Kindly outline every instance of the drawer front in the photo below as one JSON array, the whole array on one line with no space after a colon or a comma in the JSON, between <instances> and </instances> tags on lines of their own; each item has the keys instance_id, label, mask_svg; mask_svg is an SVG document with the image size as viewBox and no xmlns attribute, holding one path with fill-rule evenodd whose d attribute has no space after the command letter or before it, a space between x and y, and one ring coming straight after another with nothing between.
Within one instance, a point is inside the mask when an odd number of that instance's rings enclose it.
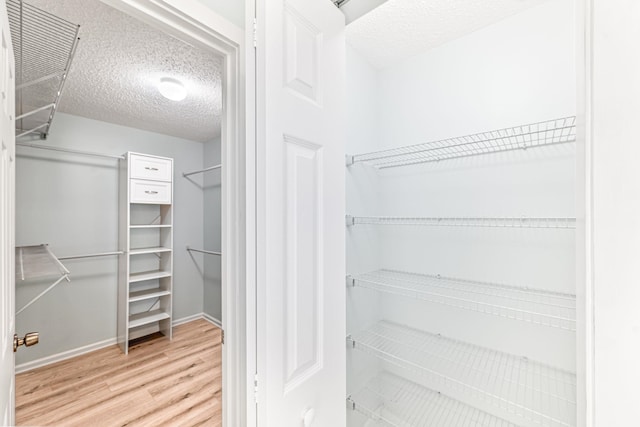
<instances>
[{"instance_id":1,"label":"drawer front","mask_svg":"<svg viewBox=\"0 0 640 427\"><path fill-rule=\"evenodd\" d=\"M156 180L163 181L172 181L172 161L169 159L164 159L131 154L131 164L130 177L134 179Z\"/></svg>"},{"instance_id":2,"label":"drawer front","mask_svg":"<svg viewBox=\"0 0 640 427\"><path fill-rule=\"evenodd\" d=\"M172 204L172 187L171 183L167 182L136 180L132 179L130 182L130 203L137 203L162 204Z\"/></svg>"}]
</instances>

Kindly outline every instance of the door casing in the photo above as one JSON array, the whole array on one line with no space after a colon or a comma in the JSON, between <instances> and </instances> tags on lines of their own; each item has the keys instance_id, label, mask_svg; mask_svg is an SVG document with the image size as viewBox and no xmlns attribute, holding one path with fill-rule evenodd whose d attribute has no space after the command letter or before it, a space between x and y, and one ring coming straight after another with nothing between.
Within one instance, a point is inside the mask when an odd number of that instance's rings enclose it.
<instances>
[{"instance_id":1,"label":"door casing","mask_svg":"<svg viewBox=\"0 0 640 427\"><path fill-rule=\"evenodd\" d=\"M246 181L251 168L246 160L245 116L245 48L243 31L196 0L100 0L105 3L190 44L224 57L223 79L222 153L222 218L222 282L229 285L222 287L222 320L225 332L225 343L222 350L223 414L223 426L227 427L247 425L247 411L248 381L253 381L253 376L246 373L252 369L247 363L247 328L246 316L251 309L245 300L251 292L246 292L247 262L247 213L251 207L247 205Z\"/></svg>"}]
</instances>

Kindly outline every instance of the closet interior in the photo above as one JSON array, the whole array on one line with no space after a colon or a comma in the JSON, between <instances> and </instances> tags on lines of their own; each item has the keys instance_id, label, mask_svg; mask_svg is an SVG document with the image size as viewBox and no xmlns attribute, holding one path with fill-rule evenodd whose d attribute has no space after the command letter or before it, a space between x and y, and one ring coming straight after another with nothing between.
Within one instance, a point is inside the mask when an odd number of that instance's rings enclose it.
<instances>
[{"instance_id":1,"label":"closet interior","mask_svg":"<svg viewBox=\"0 0 640 427\"><path fill-rule=\"evenodd\" d=\"M18 81L16 103L17 140L16 197L16 330L40 332L39 345L16 353L16 371L20 373L119 343L125 354L133 341L160 335L171 340L173 325L204 318L222 328L221 283L221 134L223 63L221 57L192 46L96 0L30 1L6 0L10 15Z\"/></svg>"},{"instance_id":2,"label":"closet interior","mask_svg":"<svg viewBox=\"0 0 640 427\"><path fill-rule=\"evenodd\" d=\"M476 3L437 2L425 11L413 0L396 0L385 3L347 26L348 129L346 166L347 202L347 426L576 426L576 354L575 201L576 82L573 13L574 0Z\"/></svg>"}]
</instances>

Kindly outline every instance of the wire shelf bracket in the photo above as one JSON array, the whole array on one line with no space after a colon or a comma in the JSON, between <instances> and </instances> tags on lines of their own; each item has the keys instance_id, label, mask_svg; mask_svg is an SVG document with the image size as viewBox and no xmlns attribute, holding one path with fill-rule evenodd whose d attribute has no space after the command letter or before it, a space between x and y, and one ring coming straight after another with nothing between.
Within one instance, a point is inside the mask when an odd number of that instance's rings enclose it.
<instances>
[{"instance_id":1,"label":"wire shelf bracket","mask_svg":"<svg viewBox=\"0 0 640 427\"><path fill-rule=\"evenodd\" d=\"M562 118L474 134L369 153L347 156L347 166L362 162L380 169L391 168L410 165L510 151L576 142L576 116Z\"/></svg>"},{"instance_id":2,"label":"wire shelf bracket","mask_svg":"<svg viewBox=\"0 0 640 427\"><path fill-rule=\"evenodd\" d=\"M79 40L79 26L19 0L6 0L16 65L16 137L21 137L36 133L44 140L49 134L52 122L58 107L77 47Z\"/></svg>"},{"instance_id":3,"label":"wire shelf bracket","mask_svg":"<svg viewBox=\"0 0 640 427\"><path fill-rule=\"evenodd\" d=\"M487 282L474 281L462 279L385 269L354 276L347 276L347 286L364 288L388 294L398 295L461 309L568 331L576 331L576 299L575 295Z\"/></svg>"}]
</instances>

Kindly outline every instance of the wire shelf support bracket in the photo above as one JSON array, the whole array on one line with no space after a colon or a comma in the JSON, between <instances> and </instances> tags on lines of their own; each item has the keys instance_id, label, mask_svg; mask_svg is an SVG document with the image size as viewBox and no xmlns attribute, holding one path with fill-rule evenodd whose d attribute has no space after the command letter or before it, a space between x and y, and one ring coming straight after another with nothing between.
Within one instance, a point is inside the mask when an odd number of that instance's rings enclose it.
<instances>
[{"instance_id":1,"label":"wire shelf support bracket","mask_svg":"<svg viewBox=\"0 0 640 427\"><path fill-rule=\"evenodd\" d=\"M362 162L380 169L391 168L411 165L501 152L527 149L575 142L576 138L576 116L561 118L496 130L413 145L369 153L347 156L347 166Z\"/></svg>"}]
</instances>

